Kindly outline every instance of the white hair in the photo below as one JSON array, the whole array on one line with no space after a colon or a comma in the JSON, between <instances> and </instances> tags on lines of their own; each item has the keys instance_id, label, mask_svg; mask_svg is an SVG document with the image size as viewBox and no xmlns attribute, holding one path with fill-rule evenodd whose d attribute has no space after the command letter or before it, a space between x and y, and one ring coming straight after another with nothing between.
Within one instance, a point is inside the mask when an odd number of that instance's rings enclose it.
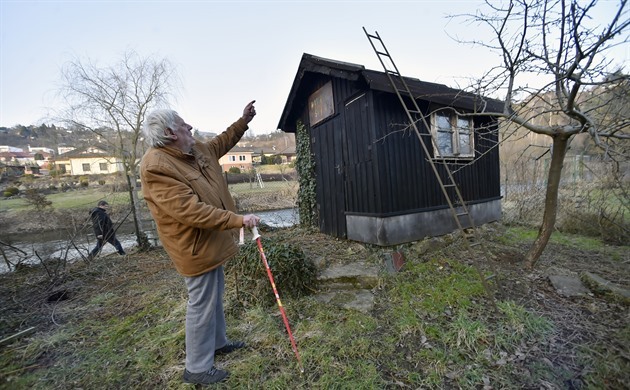
<instances>
[{"instance_id":1,"label":"white hair","mask_svg":"<svg viewBox=\"0 0 630 390\"><path fill-rule=\"evenodd\" d=\"M158 109L150 113L146 118L143 127L143 131L146 141L153 147L163 147L173 141L169 138L168 138L165 131L168 127L173 131L176 127L175 121L179 116L177 112L170 109Z\"/></svg>"}]
</instances>

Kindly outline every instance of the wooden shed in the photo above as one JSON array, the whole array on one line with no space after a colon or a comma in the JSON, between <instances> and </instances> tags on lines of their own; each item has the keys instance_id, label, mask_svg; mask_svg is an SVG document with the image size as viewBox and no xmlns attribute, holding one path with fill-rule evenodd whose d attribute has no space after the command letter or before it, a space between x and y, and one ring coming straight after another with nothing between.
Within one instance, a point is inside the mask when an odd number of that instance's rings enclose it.
<instances>
[{"instance_id":1,"label":"wooden shed","mask_svg":"<svg viewBox=\"0 0 630 390\"><path fill-rule=\"evenodd\" d=\"M314 56L304 53L278 125L282 131L295 133L299 122L303 123L310 137L311 152L315 161L317 215L320 231L332 236L385 246L414 241L424 237L441 235L454 231L457 226L428 159L434 159L439 170L444 170L444 164L448 164L476 226L500 219L501 207L497 118L483 113L502 111L501 102L484 98L442 85L404 77L430 128L419 122L417 126L422 134L433 132L438 146L434 148L428 136L431 155L426 156L416 133L410 128L407 114L384 72L369 70L363 66Z\"/></svg>"}]
</instances>

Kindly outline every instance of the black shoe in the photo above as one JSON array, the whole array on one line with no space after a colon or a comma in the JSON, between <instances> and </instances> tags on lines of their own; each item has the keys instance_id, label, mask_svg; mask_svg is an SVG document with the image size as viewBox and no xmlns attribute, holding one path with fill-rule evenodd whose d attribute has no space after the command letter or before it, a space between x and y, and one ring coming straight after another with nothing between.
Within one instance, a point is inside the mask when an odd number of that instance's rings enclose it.
<instances>
[{"instance_id":1,"label":"black shoe","mask_svg":"<svg viewBox=\"0 0 630 390\"><path fill-rule=\"evenodd\" d=\"M218 383L224 381L229 377L229 373L226 371L217 369L214 365L211 369L206 372L198 373L191 373L187 370L185 370L183 376L183 380L185 383L201 385L208 385Z\"/></svg>"},{"instance_id":2,"label":"black shoe","mask_svg":"<svg viewBox=\"0 0 630 390\"><path fill-rule=\"evenodd\" d=\"M126 252L122 251L124 252L119 252L117 253L121 256L125 256L126 254Z\"/></svg>"},{"instance_id":3,"label":"black shoe","mask_svg":"<svg viewBox=\"0 0 630 390\"><path fill-rule=\"evenodd\" d=\"M229 342L224 346L220 348L215 350L215 355L221 355L230 353L238 349L240 349L246 347L245 343L241 341L232 341L230 342Z\"/></svg>"}]
</instances>

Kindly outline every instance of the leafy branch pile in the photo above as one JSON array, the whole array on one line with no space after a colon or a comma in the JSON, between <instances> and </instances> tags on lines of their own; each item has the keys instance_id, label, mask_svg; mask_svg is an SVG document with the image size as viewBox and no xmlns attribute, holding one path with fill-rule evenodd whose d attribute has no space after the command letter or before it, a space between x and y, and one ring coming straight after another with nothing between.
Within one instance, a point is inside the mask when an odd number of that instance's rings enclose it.
<instances>
[{"instance_id":1,"label":"leafy branch pile","mask_svg":"<svg viewBox=\"0 0 630 390\"><path fill-rule=\"evenodd\" d=\"M306 296L316 291L317 279L317 270L313 262L305 257L304 253L296 244L282 243L273 239L261 237L263 248L281 298L297 298ZM225 265L226 278L235 278L235 291L237 300L245 306L254 305L275 305L275 297L269 282L266 270L255 242L249 241L241 247L238 254Z\"/></svg>"}]
</instances>

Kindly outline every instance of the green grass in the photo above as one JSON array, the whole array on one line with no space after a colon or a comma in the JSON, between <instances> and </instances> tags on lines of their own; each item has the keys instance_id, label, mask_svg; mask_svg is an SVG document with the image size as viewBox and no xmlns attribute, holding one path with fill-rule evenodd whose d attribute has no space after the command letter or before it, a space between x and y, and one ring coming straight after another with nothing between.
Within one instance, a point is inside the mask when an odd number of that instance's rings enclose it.
<instances>
[{"instance_id":1,"label":"green grass","mask_svg":"<svg viewBox=\"0 0 630 390\"><path fill-rule=\"evenodd\" d=\"M422 259L409 258L400 273L382 275L382 283L376 291L376 309L368 314L320 302L311 296L282 299L299 351L304 369L302 374L276 306L243 304L233 290L226 293L226 314L229 337L250 344L245 350L217 359L218 364L232 372L228 383L214 387L222 389L318 389L447 388L478 389L485 385L507 389L548 387L563 388L571 375L560 365L550 365L528 352L542 353L554 360L553 351L544 351L552 341L562 339L553 321L511 301L499 301L495 312L474 268L453 258L446 249ZM101 259L89 273L96 278L79 291L77 302L60 303L56 315L59 324L0 351L0 387L19 389L80 388L191 389L180 381L184 365L184 320L186 300L182 279L170 268L168 258L159 250L125 259ZM592 368L585 381L593 388L606 388L609 380L622 378L628 366L622 351L612 352L601 344L581 345L579 339L573 338L584 366ZM526 231L512 228L508 233L513 239L531 235ZM630 333L627 328L617 338L627 345ZM227 276L228 289L237 282L231 274Z\"/></svg>"},{"instance_id":2,"label":"green grass","mask_svg":"<svg viewBox=\"0 0 630 390\"><path fill-rule=\"evenodd\" d=\"M594 189L590 190L587 194L590 202L598 205L602 207L615 210L619 209L623 209L627 210L628 204L628 200L624 198L625 194L618 188L613 189L607 188L609 189ZM630 215L626 215L627 219Z\"/></svg>"},{"instance_id":3,"label":"green grass","mask_svg":"<svg viewBox=\"0 0 630 390\"><path fill-rule=\"evenodd\" d=\"M272 182L264 182L264 188L259 187L256 182L250 183L244 183L230 184L228 189L232 192L239 194L271 194L287 190L297 190L297 182L293 181L276 181Z\"/></svg>"},{"instance_id":4,"label":"green grass","mask_svg":"<svg viewBox=\"0 0 630 390\"><path fill-rule=\"evenodd\" d=\"M601 250L605 245L599 238L563 233L556 231L554 231L551 236L549 242L559 244L574 246L586 250ZM536 238L538 233L537 229L530 228L519 226L513 226L508 228L505 234L501 237L501 241L506 244L511 244L519 242L533 242Z\"/></svg>"},{"instance_id":5,"label":"green grass","mask_svg":"<svg viewBox=\"0 0 630 390\"><path fill-rule=\"evenodd\" d=\"M619 388L627 388L627 377L619 377L617 373L627 371L628 362L626 357L628 344L630 346L630 325L626 324L616 337L621 341L618 345L585 345L581 346L578 358L585 366L593 367L593 372L586 379L586 384L588 388L598 389Z\"/></svg>"},{"instance_id":6,"label":"green grass","mask_svg":"<svg viewBox=\"0 0 630 390\"><path fill-rule=\"evenodd\" d=\"M46 195L46 198L52 202L52 207L60 210L69 209L84 208L96 205L97 201L103 199L107 199L112 205L127 204L129 203L127 192L114 193L114 194L106 192L99 188L90 188L88 189L63 192ZM33 208L27 204L25 200L20 198L12 199L4 199L0 198L0 210L6 210L23 211Z\"/></svg>"},{"instance_id":7,"label":"green grass","mask_svg":"<svg viewBox=\"0 0 630 390\"><path fill-rule=\"evenodd\" d=\"M263 174L268 174L281 173L288 174L297 170L293 167L293 169L286 164L282 165L274 164L267 164L261 165L256 166L256 172Z\"/></svg>"},{"instance_id":8,"label":"green grass","mask_svg":"<svg viewBox=\"0 0 630 390\"><path fill-rule=\"evenodd\" d=\"M517 345L540 342L553 330L551 323L512 303L498 302L499 314L490 317L486 314L491 309L478 275L473 268L446 258L437 257L427 262L407 264L405 271L389 282L391 286L387 290L388 310L384 316L391 320L394 333L399 335L395 343L405 350L404 346L409 345L409 361L417 363L411 370L398 359L391 359L385 363L391 371L401 372L413 388L435 388L450 387L475 388L485 380L492 378L492 384L500 383L499 387L518 387L518 379L514 378L510 365L501 363L506 357L513 356ZM444 382L445 375L450 381L448 385Z\"/></svg>"},{"instance_id":9,"label":"green grass","mask_svg":"<svg viewBox=\"0 0 630 390\"><path fill-rule=\"evenodd\" d=\"M560 244L568 247L575 248L586 251L599 251L606 254L616 261L623 261L624 255L628 247L620 246L608 245L599 238L595 237L585 236L577 234L571 234L554 231L550 238L549 243ZM498 241L507 245L514 245L520 243L532 243L536 238L538 233L537 229L530 228L519 226L510 226L503 236L498 237Z\"/></svg>"}]
</instances>

